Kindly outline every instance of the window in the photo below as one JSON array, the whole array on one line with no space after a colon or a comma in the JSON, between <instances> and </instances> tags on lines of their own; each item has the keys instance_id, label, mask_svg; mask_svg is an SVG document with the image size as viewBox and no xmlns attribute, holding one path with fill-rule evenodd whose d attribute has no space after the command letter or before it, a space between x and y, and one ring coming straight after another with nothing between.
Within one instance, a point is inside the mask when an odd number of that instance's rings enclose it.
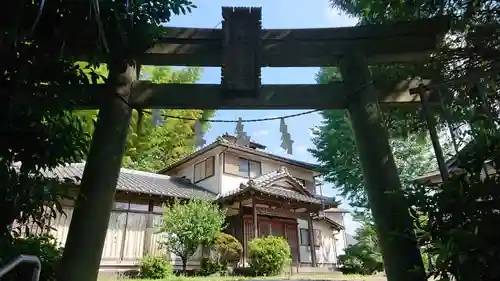
<instances>
[{"instance_id":1,"label":"window","mask_svg":"<svg viewBox=\"0 0 500 281\"><path fill-rule=\"evenodd\" d=\"M212 156L194 165L194 182L198 182L214 175L214 164L215 158L216 157Z\"/></svg>"},{"instance_id":2,"label":"window","mask_svg":"<svg viewBox=\"0 0 500 281\"><path fill-rule=\"evenodd\" d=\"M309 244L309 236L308 229L302 228L300 230L300 245L304 246L308 246Z\"/></svg>"},{"instance_id":3,"label":"window","mask_svg":"<svg viewBox=\"0 0 500 281\"><path fill-rule=\"evenodd\" d=\"M309 230L305 228L301 228L300 231L300 245L304 246L308 246L310 245L309 238ZM321 233L319 229L313 229L314 234L315 244L316 247L320 246L321 237Z\"/></svg>"},{"instance_id":4,"label":"window","mask_svg":"<svg viewBox=\"0 0 500 281\"><path fill-rule=\"evenodd\" d=\"M162 213L164 212L164 208L163 205L154 205L153 208L153 212L156 213Z\"/></svg>"},{"instance_id":5,"label":"window","mask_svg":"<svg viewBox=\"0 0 500 281\"><path fill-rule=\"evenodd\" d=\"M238 161L239 168L238 171L238 175L244 177L250 178L252 179L257 177L261 175L261 163L256 161L249 160L244 158L239 158Z\"/></svg>"},{"instance_id":6,"label":"window","mask_svg":"<svg viewBox=\"0 0 500 281\"><path fill-rule=\"evenodd\" d=\"M115 201L115 204L114 209L127 210L129 209L129 201Z\"/></svg>"},{"instance_id":7,"label":"window","mask_svg":"<svg viewBox=\"0 0 500 281\"><path fill-rule=\"evenodd\" d=\"M148 201L144 202L144 201L142 202L130 202L129 206L129 210L138 211L149 211L149 203Z\"/></svg>"}]
</instances>

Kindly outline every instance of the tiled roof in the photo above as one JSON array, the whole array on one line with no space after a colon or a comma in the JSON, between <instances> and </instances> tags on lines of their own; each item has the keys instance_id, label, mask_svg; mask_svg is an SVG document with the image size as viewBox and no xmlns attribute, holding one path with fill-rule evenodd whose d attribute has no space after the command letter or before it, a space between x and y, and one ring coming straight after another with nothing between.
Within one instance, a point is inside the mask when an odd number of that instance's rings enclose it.
<instances>
[{"instance_id":1,"label":"tiled roof","mask_svg":"<svg viewBox=\"0 0 500 281\"><path fill-rule=\"evenodd\" d=\"M349 213L349 211L348 210L336 207L332 208L330 208L323 211L326 213Z\"/></svg>"},{"instance_id":2,"label":"tiled roof","mask_svg":"<svg viewBox=\"0 0 500 281\"><path fill-rule=\"evenodd\" d=\"M198 186L191 183L187 180L158 174L122 168L119 175L117 186L117 190L128 192L170 197L184 198L215 199L216 195ZM85 163L75 163L64 166L60 166L50 171L44 171L44 174L49 177L56 177L62 180L66 178L74 180L79 184L83 174Z\"/></svg>"},{"instance_id":3,"label":"tiled roof","mask_svg":"<svg viewBox=\"0 0 500 281\"><path fill-rule=\"evenodd\" d=\"M305 187L302 183L292 176L284 166L282 166L277 170L273 171L260 176L254 179L249 181L249 184L253 184L257 186L261 186L266 187L271 184L282 179L286 178L289 180L294 182L294 184L298 185L306 194L311 195L311 194Z\"/></svg>"},{"instance_id":4,"label":"tiled roof","mask_svg":"<svg viewBox=\"0 0 500 281\"><path fill-rule=\"evenodd\" d=\"M289 174L285 167L281 167L279 170L273 171L260 176L252 180L249 180L247 184L242 184L239 188L220 195L218 196L218 200L223 200L246 192L252 190L266 194L294 200L316 204L327 204L332 203L315 196L308 192L302 184ZM303 192L296 191L272 185L283 178L294 181L299 186L303 189Z\"/></svg>"},{"instance_id":5,"label":"tiled roof","mask_svg":"<svg viewBox=\"0 0 500 281\"><path fill-rule=\"evenodd\" d=\"M239 145L235 143L229 141L223 138L221 138L199 150L172 164L160 170L159 173L163 173L174 168L179 166L200 155L213 149L219 146L230 148L251 154L271 159L292 165L308 169L314 170L319 168L319 165L304 162L280 156L263 151Z\"/></svg>"},{"instance_id":6,"label":"tiled roof","mask_svg":"<svg viewBox=\"0 0 500 281\"><path fill-rule=\"evenodd\" d=\"M329 224L335 228L339 230L345 229L344 228L344 226L343 226L339 223L325 216L317 216L319 217L315 217L314 220L319 220L327 222Z\"/></svg>"}]
</instances>

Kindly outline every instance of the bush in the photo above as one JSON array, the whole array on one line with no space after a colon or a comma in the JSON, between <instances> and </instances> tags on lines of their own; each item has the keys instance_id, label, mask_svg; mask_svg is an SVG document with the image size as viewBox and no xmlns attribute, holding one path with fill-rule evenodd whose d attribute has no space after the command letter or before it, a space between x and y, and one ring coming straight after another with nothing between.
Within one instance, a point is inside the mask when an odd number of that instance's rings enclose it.
<instances>
[{"instance_id":1,"label":"bush","mask_svg":"<svg viewBox=\"0 0 500 281\"><path fill-rule=\"evenodd\" d=\"M282 237L271 236L267 236L262 238L256 238L249 243L249 253L250 265L255 271L255 275L269 276L276 275L281 273L285 265L291 263L291 253L290 248L286 240Z\"/></svg>"},{"instance_id":2,"label":"bush","mask_svg":"<svg viewBox=\"0 0 500 281\"><path fill-rule=\"evenodd\" d=\"M239 267L234 269L232 274L235 276L254 277L256 276L255 270L253 268L249 267Z\"/></svg>"},{"instance_id":3,"label":"bush","mask_svg":"<svg viewBox=\"0 0 500 281\"><path fill-rule=\"evenodd\" d=\"M213 249L216 253L218 262L223 265L227 265L236 263L240 260L243 249L242 245L236 238L231 235L224 233L219 233L216 237L213 245Z\"/></svg>"},{"instance_id":4,"label":"bush","mask_svg":"<svg viewBox=\"0 0 500 281\"><path fill-rule=\"evenodd\" d=\"M228 267L222 264L218 261L214 259L208 258L202 258L200 264L201 270L200 274L203 276L207 276L212 275L218 273L226 273Z\"/></svg>"},{"instance_id":5,"label":"bush","mask_svg":"<svg viewBox=\"0 0 500 281\"><path fill-rule=\"evenodd\" d=\"M140 274L142 278L153 279L162 279L167 277L173 275L173 267L169 260L163 256L145 255L139 262Z\"/></svg>"},{"instance_id":6,"label":"bush","mask_svg":"<svg viewBox=\"0 0 500 281\"><path fill-rule=\"evenodd\" d=\"M8 263L20 255L30 255L37 256L41 262L41 268L40 281L55 281L56 270L59 262L62 257L63 248L59 247L54 237L46 234L44 235L28 235L25 237L18 237L13 239L4 252L0 253L0 266ZM30 280L33 272L33 265L24 264L17 267L12 271L1 279L3 281L26 280Z\"/></svg>"},{"instance_id":7,"label":"bush","mask_svg":"<svg viewBox=\"0 0 500 281\"><path fill-rule=\"evenodd\" d=\"M354 274L369 275L373 274L377 272L383 271L383 262L381 254L373 249L373 248L363 244L362 242L358 244L349 246L345 250L345 254L338 257L340 266L339 269L342 273L347 274Z\"/></svg>"}]
</instances>

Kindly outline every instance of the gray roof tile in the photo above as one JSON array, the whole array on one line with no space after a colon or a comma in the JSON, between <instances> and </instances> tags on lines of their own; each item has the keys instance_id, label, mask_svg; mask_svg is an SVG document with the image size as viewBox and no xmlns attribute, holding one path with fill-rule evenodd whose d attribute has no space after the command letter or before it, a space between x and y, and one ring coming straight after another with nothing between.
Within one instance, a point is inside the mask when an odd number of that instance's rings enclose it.
<instances>
[{"instance_id":1,"label":"gray roof tile","mask_svg":"<svg viewBox=\"0 0 500 281\"><path fill-rule=\"evenodd\" d=\"M187 180L158 174L122 168L119 175L117 186L117 190L135 193L144 193L152 195L183 198L213 199L217 196L211 192L191 183ZM44 171L44 174L49 177L56 177L62 180L66 178L74 180L79 184L83 174L85 163L75 163L64 166L60 166L50 171Z\"/></svg>"}]
</instances>

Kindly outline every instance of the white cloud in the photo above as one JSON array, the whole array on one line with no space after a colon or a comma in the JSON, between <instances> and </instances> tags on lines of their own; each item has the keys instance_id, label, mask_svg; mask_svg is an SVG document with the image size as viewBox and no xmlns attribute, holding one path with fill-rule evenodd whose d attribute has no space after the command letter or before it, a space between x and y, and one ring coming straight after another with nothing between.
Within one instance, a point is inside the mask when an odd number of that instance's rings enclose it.
<instances>
[{"instance_id":1,"label":"white cloud","mask_svg":"<svg viewBox=\"0 0 500 281\"><path fill-rule=\"evenodd\" d=\"M253 132L253 134L251 135L256 136L261 136L268 135L269 133L269 131L267 130L258 130L260 131Z\"/></svg>"}]
</instances>

